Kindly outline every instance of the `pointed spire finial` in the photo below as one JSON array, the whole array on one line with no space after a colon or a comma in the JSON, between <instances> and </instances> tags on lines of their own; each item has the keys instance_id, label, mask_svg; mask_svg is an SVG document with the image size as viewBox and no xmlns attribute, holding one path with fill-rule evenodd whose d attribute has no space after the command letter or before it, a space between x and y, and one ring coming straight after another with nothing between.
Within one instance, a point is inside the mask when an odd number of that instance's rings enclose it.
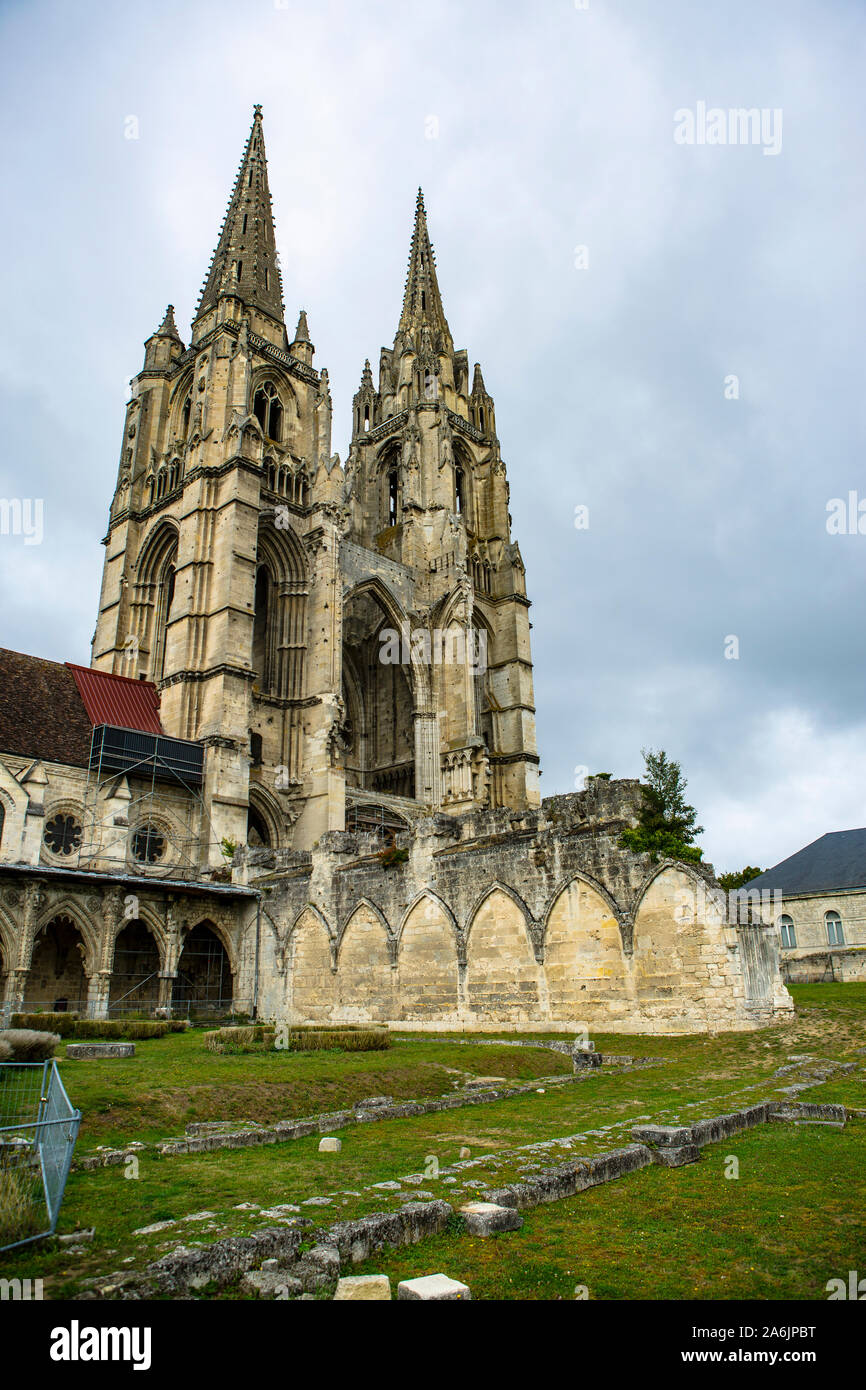
<instances>
[{"instance_id":1,"label":"pointed spire finial","mask_svg":"<svg viewBox=\"0 0 866 1390\"><path fill-rule=\"evenodd\" d=\"M282 286L277 254L260 105L255 105L253 122L196 312L196 319L215 306L222 295L230 294L242 300L246 307L256 309L282 323L283 317Z\"/></svg>"},{"instance_id":2,"label":"pointed spire finial","mask_svg":"<svg viewBox=\"0 0 866 1390\"><path fill-rule=\"evenodd\" d=\"M301 308L294 339L295 343L303 342L308 344L310 340L306 311Z\"/></svg>"},{"instance_id":3,"label":"pointed spire finial","mask_svg":"<svg viewBox=\"0 0 866 1390\"><path fill-rule=\"evenodd\" d=\"M409 264L398 332L417 331L425 322L433 331L442 330L450 341L450 333L441 300L436 270L434 254L428 231L423 191L419 186L417 197L413 233L410 247Z\"/></svg>"},{"instance_id":4,"label":"pointed spire finial","mask_svg":"<svg viewBox=\"0 0 866 1390\"><path fill-rule=\"evenodd\" d=\"M157 336L163 336L173 338L181 341L179 333L177 329L174 317L174 306L170 303L167 307L163 321L157 331Z\"/></svg>"}]
</instances>

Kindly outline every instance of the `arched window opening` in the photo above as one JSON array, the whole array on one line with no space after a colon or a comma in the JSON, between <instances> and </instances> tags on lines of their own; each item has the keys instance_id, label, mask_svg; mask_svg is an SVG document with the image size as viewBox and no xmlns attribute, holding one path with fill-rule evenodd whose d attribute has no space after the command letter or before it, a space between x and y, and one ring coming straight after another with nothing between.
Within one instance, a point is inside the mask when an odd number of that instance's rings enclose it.
<instances>
[{"instance_id":1,"label":"arched window opening","mask_svg":"<svg viewBox=\"0 0 866 1390\"><path fill-rule=\"evenodd\" d=\"M370 427L370 408L368 403L364 408L364 432L368 431Z\"/></svg>"},{"instance_id":2,"label":"arched window opening","mask_svg":"<svg viewBox=\"0 0 866 1390\"><path fill-rule=\"evenodd\" d=\"M836 911L829 911L825 913L825 920L827 931L828 944L833 945L844 945L844 938L842 920L840 914Z\"/></svg>"},{"instance_id":3,"label":"arched window opening","mask_svg":"<svg viewBox=\"0 0 866 1390\"><path fill-rule=\"evenodd\" d=\"M462 468L458 468L455 473L455 504L457 515L463 515L465 508L464 475Z\"/></svg>"},{"instance_id":4,"label":"arched window opening","mask_svg":"<svg viewBox=\"0 0 866 1390\"><path fill-rule=\"evenodd\" d=\"M264 820L257 810L251 805L248 812L247 844L251 847L270 847L270 836Z\"/></svg>"},{"instance_id":5,"label":"arched window opening","mask_svg":"<svg viewBox=\"0 0 866 1390\"><path fill-rule=\"evenodd\" d=\"M181 414L181 438L184 442L188 437L191 414L191 393L187 395Z\"/></svg>"},{"instance_id":6,"label":"arched window opening","mask_svg":"<svg viewBox=\"0 0 866 1390\"><path fill-rule=\"evenodd\" d=\"M796 947L796 938L794 922L790 915L785 914L780 917L779 922L781 941L781 947L784 949L791 949Z\"/></svg>"},{"instance_id":7,"label":"arched window opening","mask_svg":"<svg viewBox=\"0 0 866 1390\"><path fill-rule=\"evenodd\" d=\"M38 933L25 985L24 1008L63 1012L80 1009L87 1004L87 981L84 969L84 941L77 925L69 916L57 916Z\"/></svg>"},{"instance_id":8,"label":"arched window opening","mask_svg":"<svg viewBox=\"0 0 866 1390\"><path fill-rule=\"evenodd\" d=\"M271 382L266 382L255 392L253 407L253 413L259 422L266 437L276 442L281 442L283 412L281 403L275 388Z\"/></svg>"},{"instance_id":9,"label":"arched window opening","mask_svg":"<svg viewBox=\"0 0 866 1390\"><path fill-rule=\"evenodd\" d=\"M243 218L242 229L242 234L245 234L247 230L248 219L248 215L244 214Z\"/></svg>"},{"instance_id":10,"label":"arched window opening","mask_svg":"<svg viewBox=\"0 0 866 1390\"><path fill-rule=\"evenodd\" d=\"M254 766L261 766L263 759L263 739L260 733L250 730L250 749L252 764Z\"/></svg>"},{"instance_id":11,"label":"arched window opening","mask_svg":"<svg viewBox=\"0 0 866 1390\"><path fill-rule=\"evenodd\" d=\"M267 267L264 267L263 276L264 274L264 286L266 290L269 288L269 271Z\"/></svg>"},{"instance_id":12,"label":"arched window opening","mask_svg":"<svg viewBox=\"0 0 866 1390\"><path fill-rule=\"evenodd\" d=\"M422 289L421 298L421 303L422 311L426 311L426 294Z\"/></svg>"},{"instance_id":13,"label":"arched window opening","mask_svg":"<svg viewBox=\"0 0 866 1390\"><path fill-rule=\"evenodd\" d=\"M266 685L268 615L270 603L270 579L267 571L262 565L256 574L252 661L254 670L262 687Z\"/></svg>"},{"instance_id":14,"label":"arched window opening","mask_svg":"<svg viewBox=\"0 0 866 1390\"><path fill-rule=\"evenodd\" d=\"M151 1010L158 1004L160 960L158 950L152 934L141 920L135 919L124 926L116 938L110 983L109 1010L120 1016L132 1010Z\"/></svg>"},{"instance_id":15,"label":"arched window opening","mask_svg":"<svg viewBox=\"0 0 866 1390\"><path fill-rule=\"evenodd\" d=\"M171 1005L183 1016L217 1016L230 1010L232 1005L232 975L227 954L218 937L208 923L200 923L186 935L178 965Z\"/></svg>"},{"instance_id":16,"label":"arched window opening","mask_svg":"<svg viewBox=\"0 0 866 1390\"><path fill-rule=\"evenodd\" d=\"M485 420L484 411L483 407L479 407L478 415L479 417L479 429L483 432L485 428Z\"/></svg>"},{"instance_id":17,"label":"arched window opening","mask_svg":"<svg viewBox=\"0 0 866 1390\"><path fill-rule=\"evenodd\" d=\"M156 644L154 656L154 679L159 680L164 675L167 638L167 633L175 591L176 574L173 558L163 572L157 602L157 619Z\"/></svg>"},{"instance_id":18,"label":"arched window opening","mask_svg":"<svg viewBox=\"0 0 866 1390\"><path fill-rule=\"evenodd\" d=\"M238 260L237 265L237 280L240 281L242 276L243 263L242 260Z\"/></svg>"},{"instance_id":19,"label":"arched window opening","mask_svg":"<svg viewBox=\"0 0 866 1390\"><path fill-rule=\"evenodd\" d=\"M388 508L389 526L397 525L399 499L398 494L399 490L398 475L396 470L391 470L388 475Z\"/></svg>"}]
</instances>

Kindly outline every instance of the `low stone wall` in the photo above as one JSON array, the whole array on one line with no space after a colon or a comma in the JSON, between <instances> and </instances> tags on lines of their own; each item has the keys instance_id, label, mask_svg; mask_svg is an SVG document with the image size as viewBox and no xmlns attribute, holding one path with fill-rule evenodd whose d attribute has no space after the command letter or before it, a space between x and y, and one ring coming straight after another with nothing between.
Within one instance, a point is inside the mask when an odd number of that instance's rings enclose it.
<instances>
[{"instance_id":1,"label":"low stone wall","mask_svg":"<svg viewBox=\"0 0 866 1390\"><path fill-rule=\"evenodd\" d=\"M866 946L853 946L781 953L780 969L784 983L859 982L866 980Z\"/></svg>"},{"instance_id":2,"label":"low stone wall","mask_svg":"<svg viewBox=\"0 0 866 1390\"><path fill-rule=\"evenodd\" d=\"M118 1273L98 1281L81 1299L115 1298L142 1299L158 1293L184 1297L211 1284L222 1289L244 1275L244 1291L284 1299L336 1288L342 1268L365 1261L378 1252L413 1244L445 1230L456 1211L447 1201L438 1199L404 1204L399 1210L375 1213L317 1230L317 1245L302 1253L301 1247L313 1224L308 1218L293 1218L282 1228L267 1228L247 1237L229 1237L195 1249L181 1245L147 1265L143 1273ZM633 1132L638 1142L586 1159L575 1159L543 1170L523 1180L479 1193L478 1200L508 1209L523 1210L573 1197L586 1190L622 1178L660 1161L667 1167L698 1160L700 1148L774 1119L821 1123L846 1121L846 1107L802 1103L768 1101L686 1126L639 1125ZM665 1161L671 1154L684 1156L672 1163Z\"/></svg>"}]
</instances>

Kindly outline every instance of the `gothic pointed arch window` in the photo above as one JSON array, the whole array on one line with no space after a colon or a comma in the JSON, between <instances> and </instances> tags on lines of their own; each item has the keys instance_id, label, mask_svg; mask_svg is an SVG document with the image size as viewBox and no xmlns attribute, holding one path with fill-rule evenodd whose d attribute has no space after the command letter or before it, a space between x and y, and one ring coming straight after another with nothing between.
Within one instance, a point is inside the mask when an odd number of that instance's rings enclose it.
<instances>
[{"instance_id":1,"label":"gothic pointed arch window","mask_svg":"<svg viewBox=\"0 0 866 1390\"><path fill-rule=\"evenodd\" d=\"M175 594L175 576L178 549L177 530L169 523L159 523L150 534L142 549L136 570L134 604L141 614L137 635L142 647L150 653L149 670L140 673L157 682L163 677L165 664L167 632L171 619Z\"/></svg>"},{"instance_id":2,"label":"gothic pointed arch window","mask_svg":"<svg viewBox=\"0 0 866 1390\"><path fill-rule=\"evenodd\" d=\"M266 437L279 443L282 437L283 408L278 394L272 382L266 381L255 392L253 404L253 412L259 422Z\"/></svg>"},{"instance_id":3,"label":"gothic pointed arch window","mask_svg":"<svg viewBox=\"0 0 866 1390\"><path fill-rule=\"evenodd\" d=\"M180 437L181 441L186 441L189 435L189 431L191 415L192 397L191 392L187 394L181 413L180 426Z\"/></svg>"},{"instance_id":4,"label":"gothic pointed arch window","mask_svg":"<svg viewBox=\"0 0 866 1390\"><path fill-rule=\"evenodd\" d=\"M388 474L388 526L394 526L398 523L399 509L399 476L396 468L392 468Z\"/></svg>"},{"instance_id":5,"label":"gothic pointed arch window","mask_svg":"<svg viewBox=\"0 0 866 1390\"><path fill-rule=\"evenodd\" d=\"M268 635L271 600L271 580L266 567L262 564L256 574L252 658L253 668L258 677L258 683L263 690L269 688Z\"/></svg>"},{"instance_id":6,"label":"gothic pointed arch window","mask_svg":"<svg viewBox=\"0 0 866 1390\"><path fill-rule=\"evenodd\" d=\"M462 468L458 466L455 470L455 510L458 515L462 515L465 511L465 476Z\"/></svg>"},{"instance_id":7,"label":"gothic pointed arch window","mask_svg":"<svg viewBox=\"0 0 866 1390\"><path fill-rule=\"evenodd\" d=\"M248 810L247 843L249 847L269 847L271 842L269 832L264 819L254 806L250 805Z\"/></svg>"},{"instance_id":8,"label":"gothic pointed arch window","mask_svg":"<svg viewBox=\"0 0 866 1390\"><path fill-rule=\"evenodd\" d=\"M172 555L171 560L165 565L160 584L157 611L157 643L154 654L154 679L161 679L164 674L167 634L175 592L176 571L174 561L176 556Z\"/></svg>"}]
</instances>

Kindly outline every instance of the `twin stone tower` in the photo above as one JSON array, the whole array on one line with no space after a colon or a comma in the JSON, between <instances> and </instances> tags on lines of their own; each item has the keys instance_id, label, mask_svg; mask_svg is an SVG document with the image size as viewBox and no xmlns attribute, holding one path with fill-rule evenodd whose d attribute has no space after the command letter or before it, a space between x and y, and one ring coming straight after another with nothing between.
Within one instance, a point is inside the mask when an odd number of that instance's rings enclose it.
<instances>
[{"instance_id":1,"label":"twin stone tower","mask_svg":"<svg viewBox=\"0 0 866 1390\"><path fill-rule=\"evenodd\" d=\"M418 813L537 808L540 803L528 608L523 561L510 529L509 489L496 431L495 409L478 365L455 347L442 303L422 194L418 194L402 310L392 348L381 349L377 385L367 360L353 404L351 442L345 465L331 449L332 412L327 370L313 367L314 350L303 310L291 338L286 326L261 116L258 107L185 347L171 309L146 344L144 365L133 381L109 526L92 665L158 684L165 733L205 743L208 862L221 863L223 842L307 851L328 831L407 828Z\"/></svg>"},{"instance_id":2,"label":"twin stone tower","mask_svg":"<svg viewBox=\"0 0 866 1390\"><path fill-rule=\"evenodd\" d=\"M345 465L333 451L328 373L316 370L305 312L291 338L286 327L260 111L258 107L185 348L169 308L132 386L110 519L92 666L156 684L165 735L204 744L204 780L185 878L167 851L170 821L184 818L176 787L132 837L137 911L143 923L141 974L159 973L160 1000L171 1000L197 932L222 950L234 1009L298 1021L398 1021L403 1028L570 1029L598 1025L629 1032L756 1028L792 1007L780 978L775 927L729 921L713 896L712 870L623 849L621 830L639 822L641 784L594 777L583 792L540 800L528 610L523 562L510 530L509 493L493 407L480 370L454 344L442 303L423 199L418 195L402 309L393 345L380 351L377 382L367 361L353 403L351 441ZM80 921L91 922L90 994L104 997L119 929L117 885L101 906L84 880ZM111 775L102 789L99 814L122 847L131 815L123 780ZM28 950L23 930L18 977L26 978ZM71 888L55 885L66 912Z\"/></svg>"}]
</instances>

